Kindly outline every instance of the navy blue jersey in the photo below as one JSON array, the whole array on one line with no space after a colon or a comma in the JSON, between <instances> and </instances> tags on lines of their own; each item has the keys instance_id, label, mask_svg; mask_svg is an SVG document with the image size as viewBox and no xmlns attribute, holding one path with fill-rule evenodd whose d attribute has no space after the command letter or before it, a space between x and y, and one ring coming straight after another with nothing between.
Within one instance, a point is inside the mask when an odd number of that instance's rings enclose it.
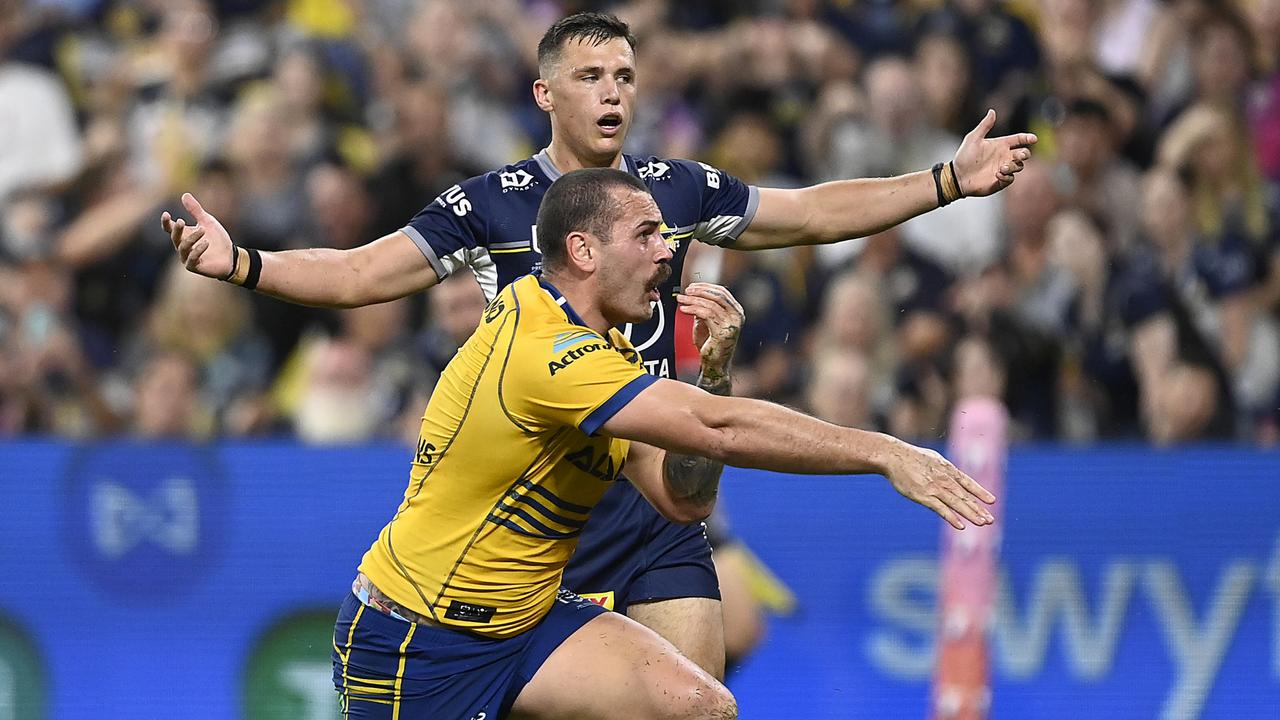
<instances>
[{"instance_id":1,"label":"navy blue jersey","mask_svg":"<svg viewBox=\"0 0 1280 720\"><path fill-rule=\"evenodd\" d=\"M417 245L441 279L464 267L470 267L489 301L504 286L541 266L535 220L543 194L560 174L544 150L530 159L472 178L450 188L420 212L402 229ZM730 245L746 228L757 211L758 189L710 166L687 160L644 159L623 155L623 169L641 178L651 190L664 219L663 234L674 253L670 279L659 290L662 299L648 323L620 328L644 358L647 371L661 377L673 377L675 366L673 329L676 304L672 290L678 285L689 241L698 240L716 245Z\"/></svg>"}]
</instances>

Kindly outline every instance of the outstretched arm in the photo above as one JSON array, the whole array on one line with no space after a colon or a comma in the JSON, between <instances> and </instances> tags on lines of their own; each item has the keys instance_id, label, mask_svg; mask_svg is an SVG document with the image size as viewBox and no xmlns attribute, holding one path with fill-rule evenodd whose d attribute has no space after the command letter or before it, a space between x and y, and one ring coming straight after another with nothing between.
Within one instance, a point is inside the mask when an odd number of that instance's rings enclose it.
<instances>
[{"instance_id":1,"label":"outstretched arm","mask_svg":"<svg viewBox=\"0 0 1280 720\"><path fill-rule=\"evenodd\" d=\"M325 307L356 307L385 302L409 295L435 285L439 279L435 271L411 239L402 232L397 231L368 244L348 250L316 248L259 253L261 264L257 275L256 290L293 303ZM233 280L233 244L228 232L214 216L206 211L192 195L183 194L182 202L197 224L191 226L182 218L174 219L167 210L161 217L161 227L169 234L182 262L192 272L209 277L244 284L246 251L241 248Z\"/></svg>"},{"instance_id":2,"label":"outstretched arm","mask_svg":"<svg viewBox=\"0 0 1280 720\"><path fill-rule=\"evenodd\" d=\"M900 494L937 512L957 529L964 529L963 518L977 525L989 524L993 518L980 504L995 502L994 496L934 451L910 445L891 436L833 425L774 404L746 398L718 397L679 382L658 379L603 424L603 432L680 453L707 456L722 463L789 473L824 474L882 473Z\"/></svg>"},{"instance_id":3,"label":"outstretched arm","mask_svg":"<svg viewBox=\"0 0 1280 720\"><path fill-rule=\"evenodd\" d=\"M889 178L871 178L835 181L799 189L760 189L758 210L751 223L733 247L746 250L809 244L824 244L874 234L938 207L938 191L931 169ZM962 197L977 197L990 195L1010 185L1031 155L1030 147L1038 141L1034 134L1024 133L994 138L987 137L997 118L990 109L979 125L965 137L952 162Z\"/></svg>"},{"instance_id":4,"label":"outstretched arm","mask_svg":"<svg viewBox=\"0 0 1280 720\"><path fill-rule=\"evenodd\" d=\"M717 499L723 462L700 455L669 452L636 441L628 455L628 474L632 482L663 515L676 522L696 522L710 515ZM716 396L729 396L731 392L730 365L745 317L742 307L725 287L707 283L692 283L677 297L678 311L694 316L694 343L700 350L700 376L696 387Z\"/></svg>"}]
</instances>

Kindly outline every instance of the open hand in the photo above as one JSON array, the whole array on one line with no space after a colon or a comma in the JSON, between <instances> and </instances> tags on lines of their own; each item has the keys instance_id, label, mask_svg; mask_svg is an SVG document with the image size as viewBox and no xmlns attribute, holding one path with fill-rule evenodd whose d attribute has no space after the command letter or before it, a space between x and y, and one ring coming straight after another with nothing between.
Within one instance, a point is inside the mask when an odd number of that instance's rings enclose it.
<instances>
[{"instance_id":1,"label":"open hand","mask_svg":"<svg viewBox=\"0 0 1280 720\"><path fill-rule=\"evenodd\" d=\"M994 504L995 496L935 451L900 442L885 474L897 491L905 497L933 510L955 528L961 530L965 528L964 519L979 526L994 522L994 516L980 504Z\"/></svg>"},{"instance_id":2,"label":"open hand","mask_svg":"<svg viewBox=\"0 0 1280 720\"><path fill-rule=\"evenodd\" d=\"M1031 146L1037 142L1037 137L1031 133L1021 133L989 139L986 134L994 127L996 115L993 109L989 111L976 127L965 136L954 158L954 168L964 195L978 197L990 195L1006 187L1014 181L1014 175L1022 170L1026 161L1032 156Z\"/></svg>"},{"instance_id":3,"label":"open hand","mask_svg":"<svg viewBox=\"0 0 1280 720\"><path fill-rule=\"evenodd\" d=\"M232 269L232 241L227 231L215 217L206 211L190 192L182 195L182 204L197 222L191 226L182 218L174 219L168 211L163 212L161 218L162 229L168 234L183 263L187 269L197 274L221 280L229 276Z\"/></svg>"}]
</instances>

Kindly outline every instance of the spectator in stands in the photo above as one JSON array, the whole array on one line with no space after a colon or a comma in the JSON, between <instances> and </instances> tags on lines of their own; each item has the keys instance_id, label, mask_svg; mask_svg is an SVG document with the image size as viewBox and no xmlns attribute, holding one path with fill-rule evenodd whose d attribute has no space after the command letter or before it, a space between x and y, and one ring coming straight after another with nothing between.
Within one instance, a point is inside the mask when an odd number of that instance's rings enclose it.
<instances>
[{"instance_id":1,"label":"spectator in stands","mask_svg":"<svg viewBox=\"0 0 1280 720\"><path fill-rule=\"evenodd\" d=\"M130 427L131 433L143 439L186 440L197 440L209 438L215 430L213 423L200 399L198 370L195 362L181 352L162 351L149 357L136 373Z\"/></svg>"},{"instance_id":2,"label":"spectator in stands","mask_svg":"<svg viewBox=\"0 0 1280 720\"><path fill-rule=\"evenodd\" d=\"M1147 433L1162 442L1205 436L1280 440L1280 39L1280 1L1110 0L782 3L766 13L742 4L661 1L624 6L645 46L638 75L649 100L630 133L630 150L707 160L762 186L797 186L829 178L893 173L947 159L976 114L995 106L1002 125L1041 131L1045 153L1002 198L957 204L865 241L741 257L713 249L689 263L733 286L749 313L738 359L742 390L801 403L807 389L866 374L870 421L917 440L941 437L963 361L998 368L1018 437L1115 438ZM149 224L176 187L191 187L242 243L259 248L347 246L394 229L457 180L529 152L547 139L545 120L526 98L537 36L562 11L557 3L380 1L318 13L311 3L109 2L71 12L0 0L0 246L0 433L36 431L94 436L129 427L138 375L154 357L176 387L190 363L195 423L146 420L171 435L290 433L277 403L297 408L306 357L316 356L311 437L394 435L394 399L358 409L339 428L324 408L416 393L420 406L435 378L427 369L407 389L369 338L398 324L412 340L412 363L443 367L478 310L475 282L462 277L430 296L433 307L382 308L364 321L253 295L248 308L224 306L242 330L210 350L171 336L160 342L155 325L187 296L162 282L170 243ZM801 339L844 328L839 347ZM297 348L306 337L333 338L324 352ZM1158 166L1144 193L1139 168ZM978 352L959 339L984 337ZM344 395L343 382L370 395Z\"/></svg>"},{"instance_id":3,"label":"spectator in stands","mask_svg":"<svg viewBox=\"0 0 1280 720\"><path fill-rule=\"evenodd\" d=\"M1092 99L1076 99L1066 107L1065 116L1058 131L1059 162L1053 172L1058 191L1066 203L1084 210L1099 219L1108 239L1109 247L1122 253L1131 247L1137 234L1139 223L1134 210L1140 200L1140 182L1137 170L1117 155L1116 137L1111 115L1107 107Z\"/></svg>"}]
</instances>

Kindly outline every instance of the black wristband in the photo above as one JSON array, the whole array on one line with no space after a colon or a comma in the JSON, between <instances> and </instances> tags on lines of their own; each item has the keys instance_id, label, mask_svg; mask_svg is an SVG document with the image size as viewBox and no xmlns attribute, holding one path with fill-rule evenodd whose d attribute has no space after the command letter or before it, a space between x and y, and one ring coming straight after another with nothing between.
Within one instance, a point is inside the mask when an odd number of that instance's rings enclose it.
<instances>
[{"instance_id":1,"label":"black wristband","mask_svg":"<svg viewBox=\"0 0 1280 720\"><path fill-rule=\"evenodd\" d=\"M262 266L262 262L261 255L258 250L250 248L247 252L249 256L249 268L243 287L251 290L255 289L258 283Z\"/></svg>"},{"instance_id":2,"label":"black wristband","mask_svg":"<svg viewBox=\"0 0 1280 720\"><path fill-rule=\"evenodd\" d=\"M962 187L959 177L954 165L954 161L949 161L948 164L950 168L952 177L954 179L959 199L967 197L964 193Z\"/></svg>"},{"instance_id":3,"label":"black wristband","mask_svg":"<svg viewBox=\"0 0 1280 720\"><path fill-rule=\"evenodd\" d=\"M936 163L932 168L932 172L938 203L938 207L944 207L948 204L942 187L941 174L943 167L943 163Z\"/></svg>"},{"instance_id":4,"label":"black wristband","mask_svg":"<svg viewBox=\"0 0 1280 720\"><path fill-rule=\"evenodd\" d=\"M234 278L238 268L239 258L239 250L237 245L233 241L231 245L232 265L230 271L222 280L229 283Z\"/></svg>"}]
</instances>

